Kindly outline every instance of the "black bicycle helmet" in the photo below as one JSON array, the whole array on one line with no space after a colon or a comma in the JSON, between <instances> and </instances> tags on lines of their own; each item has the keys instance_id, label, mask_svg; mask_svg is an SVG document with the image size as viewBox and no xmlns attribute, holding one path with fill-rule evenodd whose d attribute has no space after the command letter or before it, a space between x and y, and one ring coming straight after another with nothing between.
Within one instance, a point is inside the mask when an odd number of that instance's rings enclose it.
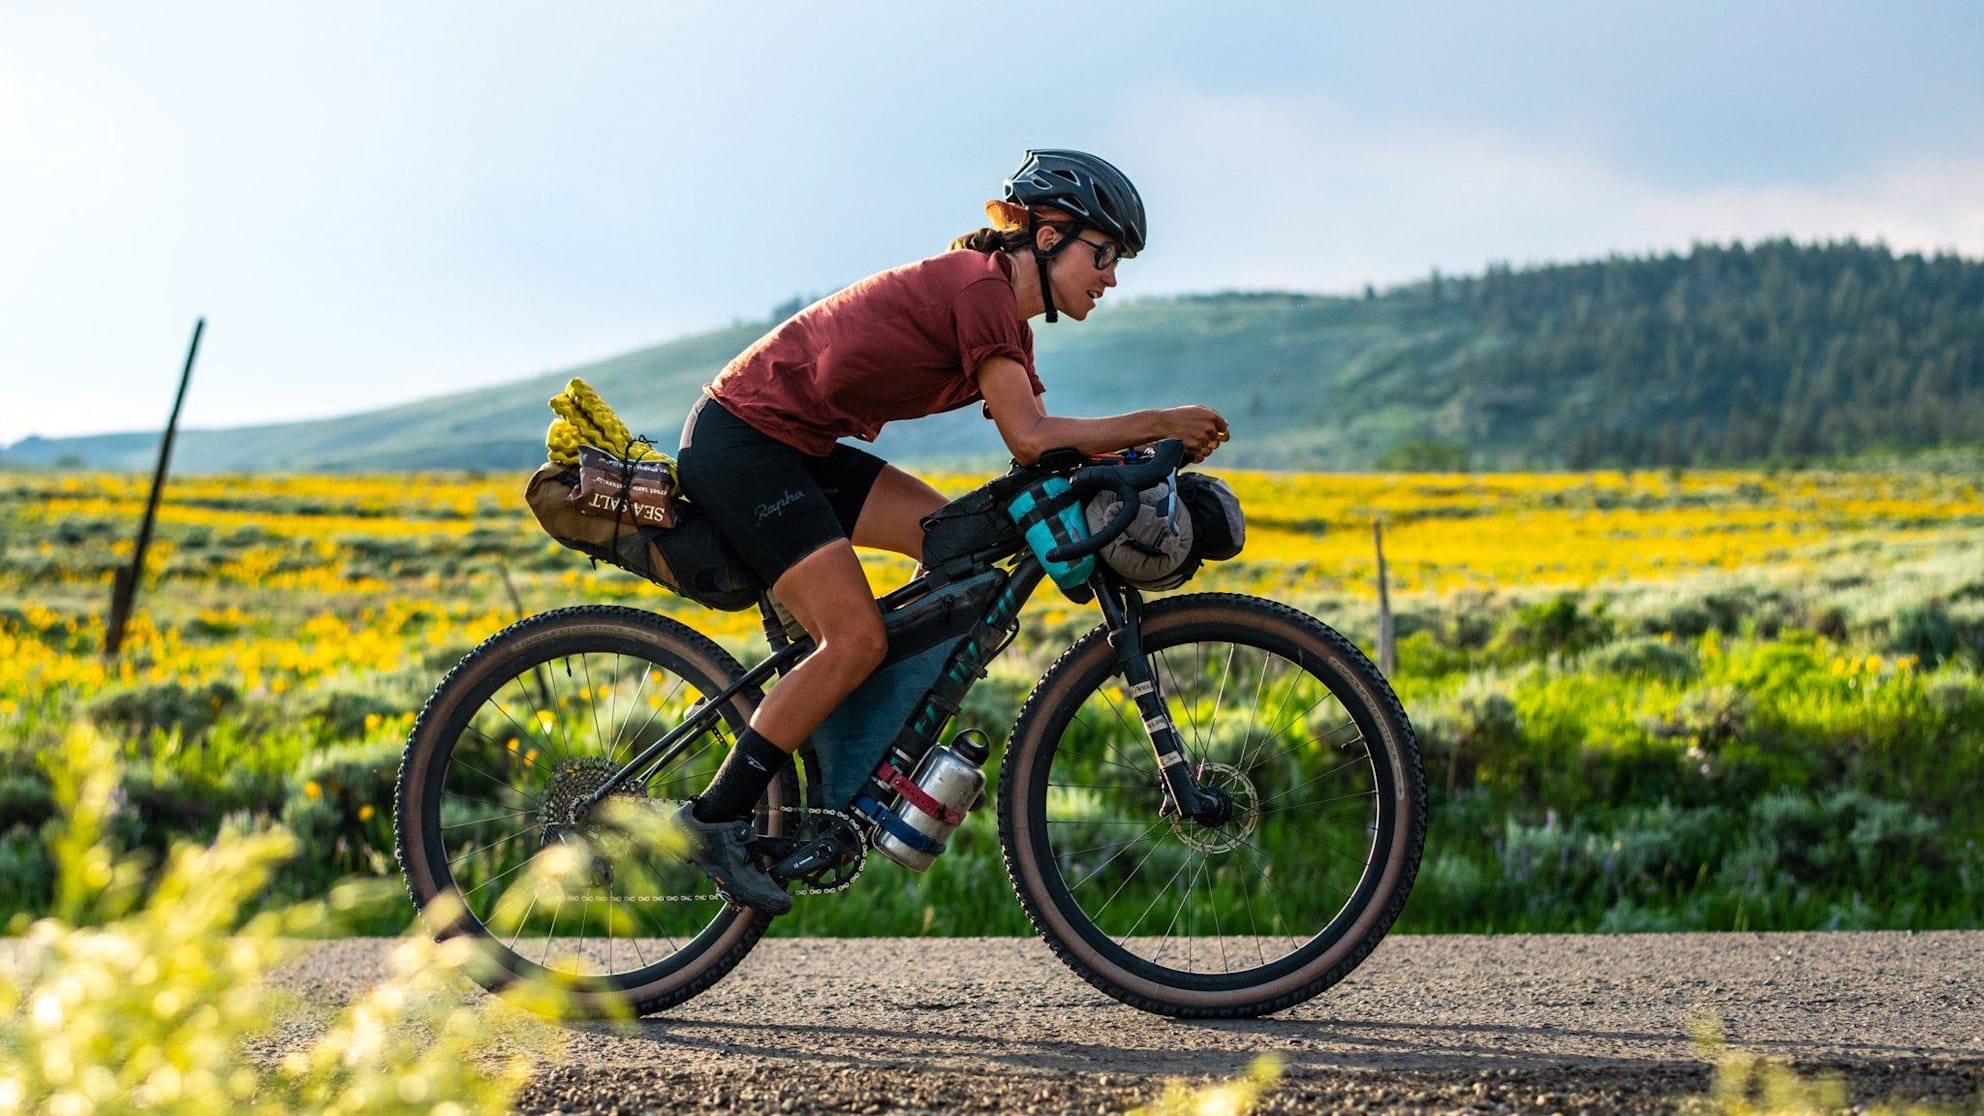
<instances>
[{"instance_id":1,"label":"black bicycle helmet","mask_svg":"<svg viewBox=\"0 0 1984 1116\"><path fill-rule=\"evenodd\" d=\"M1117 241L1125 257L1135 256L1146 244L1146 217L1139 193L1127 177L1110 163L1094 155L1067 149L1029 149L1021 166L1005 183L1005 200L1026 206L1047 205L1060 210Z\"/></svg>"},{"instance_id":2,"label":"black bicycle helmet","mask_svg":"<svg viewBox=\"0 0 1984 1116\"><path fill-rule=\"evenodd\" d=\"M1065 149L1029 149L1020 168L1004 182L1004 200L1025 207L1050 206L1070 215L1078 223L1106 234L1116 241L1124 258L1136 256L1146 243L1145 213L1139 193L1127 177L1113 165L1093 154ZM1052 250L1032 249L1039 270L1046 322L1058 321L1047 270L1049 258L1074 239L1064 237Z\"/></svg>"}]
</instances>

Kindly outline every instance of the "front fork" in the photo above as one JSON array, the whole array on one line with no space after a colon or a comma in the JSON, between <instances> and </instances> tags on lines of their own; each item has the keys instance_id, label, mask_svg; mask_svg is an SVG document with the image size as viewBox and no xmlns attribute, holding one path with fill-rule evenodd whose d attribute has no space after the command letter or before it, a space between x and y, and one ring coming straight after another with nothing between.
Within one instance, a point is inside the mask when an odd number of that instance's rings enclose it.
<instances>
[{"instance_id":1,"label":"front fork","mask_svg":"<svg viewBox=\"0 0 1984 1116\"><path fill-rule=\"evenodd\" d=\"M1213 827L1224 823L1232 816L1232 799L1215 788L1201 788L1190 765L1157 679L1144 652L1141 639L1141 596L1134 587L1110 584L1099 572L1091 583L1109 629L1108 640L1115 651L1125 683L1137 706L1165 786L1166 800L1162 814L1186 818Z\"/></svg>"}]
</instances>

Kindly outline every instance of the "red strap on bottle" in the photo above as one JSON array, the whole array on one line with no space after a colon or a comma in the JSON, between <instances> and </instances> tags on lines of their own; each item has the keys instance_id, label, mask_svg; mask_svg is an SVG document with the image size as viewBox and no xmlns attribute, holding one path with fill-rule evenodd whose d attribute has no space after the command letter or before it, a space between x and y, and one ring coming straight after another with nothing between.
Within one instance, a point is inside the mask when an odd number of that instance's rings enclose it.
<instances>
[{"instance_id":1,"label":"red strap on bottle","mask_svg":"<svg viewBox=\"0 0 1984 1116\"><path fill-rule=\"evenodd\" d=\"M907 802L925 813L954 827L962 824L964 819L963 813L937 800L890 764L884 762L876 773L882 781L902 795Z\"/></svg>"}]
</instances>

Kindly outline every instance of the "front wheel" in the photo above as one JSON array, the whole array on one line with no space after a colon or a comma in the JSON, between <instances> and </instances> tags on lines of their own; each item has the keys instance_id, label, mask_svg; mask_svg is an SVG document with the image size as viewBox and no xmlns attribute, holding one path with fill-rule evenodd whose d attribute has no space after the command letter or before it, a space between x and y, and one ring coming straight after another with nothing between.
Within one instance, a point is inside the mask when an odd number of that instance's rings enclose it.
<instances>
[{"instance_id":1,"label":"front wheel","mask_svg":"<svg viewBox=\"0 0 1984 1116\"><path fill-rule=\"evenodd\" d=\"M1333 629L1298 611L1260 598L1205 594L1164 599L1146 608L1141 628L1145 654L1200 786L1217 789L1233 804L1230 818L1215 826L1171 816L1143 722L1103 628L1090 632L1049 669L1016 721L1002 776L999 823L1008 871L1030 919L1056 953L1089 983L1131 1006L1179 1017L1251 1017L1297 1005L1341 980L1375 947L1401 912L1417 870L1428 824L1424 780L1413 731L1394 692L1368 659Z\"/></svg>"}]
</instances>

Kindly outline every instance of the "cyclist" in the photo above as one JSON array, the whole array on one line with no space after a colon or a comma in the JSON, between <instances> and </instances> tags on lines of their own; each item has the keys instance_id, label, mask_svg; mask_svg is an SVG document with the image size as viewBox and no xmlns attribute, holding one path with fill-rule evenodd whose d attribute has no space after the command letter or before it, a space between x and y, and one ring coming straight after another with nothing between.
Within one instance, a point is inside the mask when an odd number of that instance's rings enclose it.
<instances>
[{"instance_id":1,"label":"cyclist","mask_svg":"<svg viewBox=\"0 0 1984 1116\"><path fill-rule=\"evenodd\" d=\"M1076 150L1033 149L985 210L993 225L956 239L949 252L874 275L804 309L731 361L705 390L687 417L678 456L679 481L817 643L817 648L768 693L706 790L679 811L675 821L693 841L689 859L711 876L726 899L770 914L789 911L791 898L750 856L751 812L779 765L883 660L887 641L877 603L852 547L865 546L921 557L922 519L948 502L929 484L840 439L872 440L887 421L927 416L980 401L1016 461L1028 465L1052 447L1102 452L1170 437L1181 438L1196 462L1227 437L1227 423L1215 410L1194 405L1086 419L1050 415L1039 399L1046 388L1035 369L1031 317L1083 319L1116 283L1117 264L1145 248L1146 226L1142 201L1130 180L1106 160Z\"/></svg>"}]
</instances>

